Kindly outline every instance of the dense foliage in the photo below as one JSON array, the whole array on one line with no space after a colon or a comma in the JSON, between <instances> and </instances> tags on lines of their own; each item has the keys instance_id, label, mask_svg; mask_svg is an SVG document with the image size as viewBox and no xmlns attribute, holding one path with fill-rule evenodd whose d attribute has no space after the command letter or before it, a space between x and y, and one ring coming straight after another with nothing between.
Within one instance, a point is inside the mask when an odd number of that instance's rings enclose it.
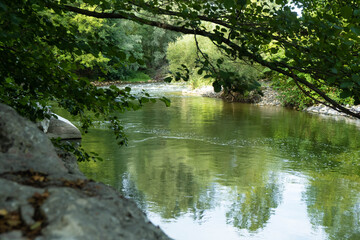
<instances>
[{"instance_id":1,"label":"dense foliage","mask_svg":"<svg viewBox=\"0 0 360 240\"><path fill-rule=\"evenodd\" d=\"M77 71L81 76L86 76L90 79L121 80L136 79L145 73L156 78L157 70L168 64L165 57L168 43L174 41L178 34L173 32L145 25L141 25L131 21L126 20L108 19L100 19L90 18L80 15L78 15L69 20L74 21L78 24L80 33L85 31L92 33L96 32L104 38L100 44L106 45L111 44L115 45L127 55L132 57L127 62L124 57L111 54L106 56L102 55L95 57L86 53L78 57L77 60L80 64ZM139 74L141 70L143 74Z\"/></svg>"},{"instance_id":2,"label":"dense foliage","mask_svg":"<svg viewBox=\"0 0 360 240\"><path fill-rule=\"evenodd\" d=\"M129 88L122 90L115 87L104 89L94 87L88 78L83 77L82 73L88 69L99 69L105 74L110 73L124 66L130 67L145 65L140 58L142 55L119 41L128 40L133 46L138 43L131 38L119 37L112 37L112 34L124 34L116 31L119 27L111 28L109 20L105 25L106 21L77 15L72 13L61 11L59 3L55 1L29 1L25 0L13 1L8 0L0 2L0 54L1 58L0 67L0 102L12 106L22 115L34 121L50 116L49 107L50 103L55 103L80 119L82 128L85 132L93 124L94 118L98 117L107 122L116 135L119 144L126 144L126 138L119 120L113 113L139 109L143 103L151 100L148 95L135 96L131 94ZM165 103L169 103L168 99L162 98Z\"/></svg>"}]
</instances>

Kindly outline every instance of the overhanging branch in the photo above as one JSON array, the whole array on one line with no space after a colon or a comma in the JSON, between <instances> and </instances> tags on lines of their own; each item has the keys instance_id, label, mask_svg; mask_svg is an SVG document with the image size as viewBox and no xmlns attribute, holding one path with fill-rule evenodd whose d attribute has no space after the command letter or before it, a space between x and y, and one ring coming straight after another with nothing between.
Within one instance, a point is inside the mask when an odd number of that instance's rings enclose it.
<instances>
[{"instance_id":1,"label":"overhanging branch","mask_svg":"<svg viewBox=\"0 0 360 240\"><path fill-rule=\"evenodd\" d=\"M315 92L327 102L330 103L331 107L336 110L343 112L349 115L360 119L360 114L353 112L346 108L342 106L334 100L329 97L323 92L314 85L306 80L300 77L292 72L293 67L279 62L270 62L266 61L261 57L256 54L249 51L244 47L237 44L233 42L229 39L219 35L199 29L193 29L159 22L139 17L132 13L118 11L115 13L109 13L103 12L101 13L87 10L67 5L66 4L63 8L68 11L80 14L97 18L124 19L131 20L143 24L186 34L194 34L203 36L212 39L221 40L221 42L225 44L235 51L239 57L244 56L260 64L286 76L293 78L297 82L302 84Z\"/></svg>"}]
</instances>

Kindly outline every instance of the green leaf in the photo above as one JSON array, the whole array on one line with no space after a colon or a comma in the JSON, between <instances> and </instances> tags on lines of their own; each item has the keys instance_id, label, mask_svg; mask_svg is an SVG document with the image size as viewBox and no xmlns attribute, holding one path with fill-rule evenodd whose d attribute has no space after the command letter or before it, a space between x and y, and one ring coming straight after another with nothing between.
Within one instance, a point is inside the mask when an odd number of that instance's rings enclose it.
<instances>
[{"instance_id":1,"label":"green leaf","mask_svg":"<svg viewBox=\"0 0 360 240\"><path fill-rule=\"evenodd\" d=\"M7 7L4 3L0 2L0 7L3 11L7 11Z\"/></svg>"},{"instance_id":2,"label":"green leaf","mask_svg":"<svg viewBox=\"0 0 360 240\"><path fill-rule=\"evenodd\" d=\"M220 92L221 90L221 85L218 81L214 81L213 83L214 91L216 92Z\"/></svg>"},{"instance_id":3,"label":"green leaf","mask_svg":"<svg viewBox=\"0 0 360 240\"><path fill-rule=\"evenodd\" d=\"M274 54L278 53L278 48L271 48L270 51L273 55Z\"/></svg>"},{"instance_id":4,"label":"green leaf","mask_svg":"<svg viewBox=\"0 0 360 240\"><path fill-rule=\"evenodd\" d=\"M165 103L166 107L170 107L171 103L171 100L165 97L163 97L159 99L161 101Z\"/></svg>"},{"instance_id":5,"label":"green leaf","mask_svg":"<svg viewBox=\"0 0 360 240\"><path fill-rule=\"evenodd\" d=\"M360 16L360 9L355 9L353 15L356 16Z\"/></svg>"},{"instance_id":6,"label":"green leaf","mask_svg":"<svg viewBox=\"0 0 360 240\"><path fill-rule=\"evenodd\" d=\"M344 90L340 95L341 99L342 97L343 99L351 96L351 92L348 90Z\"/></svg>"},{"instance_id":7,"label":"green leaf","mask_svg":"<svg viewBox=\"0 0 360 240\"><path fill-rule=\"evenodd\" d=\"M138 61L137 60L134 56L131 55L128 60L129 60L130 63L134 63Z\"/></svg>"},{"instance_id":8,"label":"green leaf","mask_svg":"<svg viewBox=\"0 0 360 240\"><path fill-rule=\"evenodd\" d=\"M171 82L173 78L170 76L168 78L167 76L164 80L165 82L170 83Z\"/></svg>"},{"instance_id":9,"label":"green leaf","mask_svg":"<svg viewBox=\"0 0 360 240\"><path fill-rule=\"evenodd\" d=\"M236 4L240 6L244 6L248 3L247 2L246 0L237 0L236 3Z\"/></svg>"},{"instance_id":10,"label":"green leaf","mask_svg":"<svg viewBox=\"0 0 360 240\"><path fill-rule=\"evenodd\" d=\"M226 8L230 8L234 7L235 2L233 1L235 0L224 0L223 3L224 1L224 5Z\"/></svg>"},{"instance_id":11,"label":"green leaf","mask_svg":"<svg viewBox=\"0 0 360 240\"><path fill-rule=\"evenodd\" d=\"M353 10L352 7L347 5L347 6L342 7L341 9L341 13L343 17L348 19L352 17Z\"/></svg>"},{"instance_id":12,"label":"green leaf","mask_svg":"<svg viewBox=\"0 0 360 240\"><path fill-rule=\"evenodd\" d=\"M145 64L144 60L140 59L137 59L137 63L140 65L145 65Z\"/></svg>"},{"instance_id":13,"label":"green leaf","mask_svg":"<svg viewBox=\"0 0 360 240\"><path fill-rule=\"evenodd\" d=\"M266 68L263 69L262 73L265 73L273 71L271 69L266 67Z\"/></svg>"},{"instance_id":14,"label":"green leaf","mask_svg":"<svg viewBox=\"0 0 360 240\"><path fill-rule=\"evenodd\" d=\"M350 26L351 31L357 35L360 36L360 28L356 26L352 26L351 28Z\"/></svg>"},{"instance_id":15,"label":"green leaf","mask_svg":"<svg viewBox=\"0 0 360 240\"><path fill-rule=\"evenodd\" d=\"M293 57L293 53L289 51L286 51L285 54L286 57L291 58Z\"/></svg>"},{"instance_id":16,"label":"green leaf","mask_svg":"<svg viewBox=\"0 0 360 240\"><path fill-rule=\"evenodd\" d=\"M345 89L346 88L350 88L354 86L354 83L352 82L343 82L342 84L341 82L340 88Z\"/></svg>"},{"instance_id":17,"label":"green leaf","mask_svg":"<svg viewBox=\"0 0 360 240\"><path fill-rule=\"evenodd\" d=\"M360 85L360 74L353 74L352 76L352 80Z\"/></svg>"},{"instance_id":18,"label":"green leaf","mask_svg":"<svg viewBox=\"0 0 360 240\"><path fill-rule=\"evenodd\" d=\"M8 77L6 78L5 79L6 83L8 83L8 84L13 82L13 79Z\"/></svg>"}]
</instances>

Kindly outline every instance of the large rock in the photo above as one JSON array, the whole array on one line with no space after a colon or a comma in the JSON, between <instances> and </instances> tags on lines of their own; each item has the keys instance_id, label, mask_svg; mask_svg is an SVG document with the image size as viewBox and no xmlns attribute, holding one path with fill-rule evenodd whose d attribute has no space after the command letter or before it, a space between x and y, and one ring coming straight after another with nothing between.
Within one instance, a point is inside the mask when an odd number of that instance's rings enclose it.
<instances>
[{"instance_id":1,"label":"large rock","mask_svg":"<svg viewBox=\"0 0 360 240\"><path fill-rule=\"evenodd\" d=\"M48 138L38 129L36 125L19 116L15 111L6 105L0 104L0 174L7 172L25 171L31 169L38 172L45 172L49 174L63 174L68 172L63 163L59 159L52 144Z\"/></svg>"},{"instance_id":2,"label":"large rock","mask_svg":"<svg viewBox=\"0 0 360 240\"><path fill-rule=\"evenodd\" d=\"M17 115L14 110L0 103L0 236L0 240L15 239L88 239L124 239L129 240L134 239L170 239L158 228L153 225L131 200L126 199L113 189L103 184L94 182L85 178L69 161L77 161L72 157L66 156L66 165L58 156L47 136L32 123ZM57 152L62 155L65 153Z\"/></svg>"},{"instance_id":3,"label":"large rock","mask_svg":"<svg viewBox=\"0 0 360 240\"><path fill-rule=\"evenodd\" d=\"M73 125L70 121L58 115L55 116L57 117L51 117L48 124L47 130L46 132L49 138L56 138L60 137L62 139L81 139L81 133L77 127Z\"/></svg>"}]
</instances>

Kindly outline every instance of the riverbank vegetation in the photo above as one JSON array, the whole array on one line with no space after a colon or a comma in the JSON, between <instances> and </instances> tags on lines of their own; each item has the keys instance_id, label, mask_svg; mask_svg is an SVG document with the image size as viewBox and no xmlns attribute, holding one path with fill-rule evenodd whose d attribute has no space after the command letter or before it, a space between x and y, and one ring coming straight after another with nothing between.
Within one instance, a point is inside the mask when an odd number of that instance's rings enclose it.
<instances>
[{"instance_id":1,"label":"riverbank vegetation","mask_svg":"<svg viewBox=\"0 0 360 240\"><path fill-rule=\"evenodd\" d=\"M34 121L49 116L48 105L51 100L72 114L80 117L82 130L86 131L94 122L91 113L109 123L120 143L125 145L126 139L120 123L114 113L135 110L151 100L148 95L134 96L129 89L121 90L117 88L99 89L91 84L91 80L126 80L147 78L146 74L152 78L162 79L167 72L166 67L169 59L173 79L191 80L194 87L209 80L217 93L221 90L245 94L260 87L257 81L258 73L248 66L269 70L268 75L276 87L283 92L283 96L288 105L306 106L315 103L322 103L359 119L359 114L344 107L346 103L360 104L360 59L359 55L360 41L360 5L355 1L344 2L295 0L290 7L288 1L278 0L254 1L250 0L200 1L173 1L131 0L121 1L79 0L23 0L13 1L8 0L0 2L0 54L2 58L0 66L0 101L15 108L20 114ZM294 10L294 6L301 10L301 17ZM165 103L169 104L168 99L162 98ZM170 80L171 76L164 79Z\"/></svg>"},{"instance_id":2,"label":"riverbank vegetation","mask_svg":"<svg viewBox=\"0 0 360 240\"><path fill-rule=\"evenodd\" d=\"M194 89L206 85L211 85L216 79L212 76L208 75L202 68L202 62L209 61L209 65L215 67L224 73L233 71L234 76L233 76L241 87L237 90L245 94L252 90L257 89L260 85L256 83L261 73L261 66L252 64L248 61L244 60L235 61L225 56L223 52L207 38L203 37L194 38L194 36L186 35L180 38L175 42L169 44L167 51L167 58L169 61L169 68L170 72L175 73L182 70L182 65L186 64L186 67L189 72L189 80L190 84ZM231 84L236 85L235 80Z\"/></svg>"}]
</instances>

